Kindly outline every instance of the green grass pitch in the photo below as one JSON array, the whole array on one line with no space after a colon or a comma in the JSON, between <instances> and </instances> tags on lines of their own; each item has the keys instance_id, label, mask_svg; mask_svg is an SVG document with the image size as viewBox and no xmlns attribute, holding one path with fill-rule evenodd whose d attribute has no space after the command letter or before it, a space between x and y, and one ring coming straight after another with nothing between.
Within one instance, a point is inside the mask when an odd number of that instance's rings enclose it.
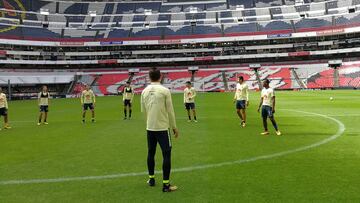
<instances>
[{"instance_id":1,"label":"green grass pitch","mask_svg":"<svg viewBox=\"0 0 360 203\"><path fill-rule=\"evenodd\" d=\"M360 202L360 91L306 91L302 92L277 92L277 110L275 117L284 136L276 136L271 125L268 126L272 134L268 137L261 136L262 128L261 119L256 110L259 100L259 92L251 92L247 128L241 128L232 101L233 93L199 93L197 99L198 123L186 123L186 113L183 106L181 93L173 96L180 136L178 140L173 139L172 168L178 170L171 175L171 181L179 187L179 191L169 194L162 194L160 183L154 188L150 188L146 185L147 175L139 175L119 177L123 174L147 172L146 163L147 150L144 120L139 107L139 96L135 97L133 119L129 121L123 121L121 97L102 97L97 99L96 113L97 123L81 124L81 107L78 99L57 99L51 101L48 126L36 126L38 113L36 101L18 101L10 102L9 113L12 130L0 130L0 202L158 202L162 201L177 202ZM343 123L346 129L342 135L336 139L320 146L297 152L248 162L240 161L289 151L320 142L336 134L340 125L333 120L304 112L311 112L329 116ZM32 180L35 179L54 179L60 182L20 184L4 184L11 180ZM63 181L67 178L112 175L117 174L115 178L87 180ZM158 146L156 161L156 170L161 170L161 152ZM161 182L162 174L157 174L157 183ZM229 163L222 166L217 164L225 162ZM292 110L305 111L300 113ZM333 102L328 99L334 97Z\"/></svg>"}]
</instances>

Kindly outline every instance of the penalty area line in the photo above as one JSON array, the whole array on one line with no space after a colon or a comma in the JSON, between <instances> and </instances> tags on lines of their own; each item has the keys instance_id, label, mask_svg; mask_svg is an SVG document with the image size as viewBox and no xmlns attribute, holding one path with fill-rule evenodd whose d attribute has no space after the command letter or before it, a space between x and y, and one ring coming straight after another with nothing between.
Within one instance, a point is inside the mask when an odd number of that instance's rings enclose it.
<instances>
[{"instance_id":1,"label":"penalty area line","mask_svg":"<svg viewBox=\"0 0 360 203\"><path fill-rule=\"evenodd\" d=\"M332 121L338 125L338 129L335 134L327 138L312 144L293 149L275 153L271 154L258 156L250 158L218 163L214 164L209 164L194 166L173 169L172 172L189 172L198 170L202 170L220 167L247 163L262 160L270 159L309 150L318 147L334 140L341 136L344 132L346 128L342 122L335 118L326 115L315 113L310 112L287 109L282 109L282 110L295 112L310 115L321 117ZM97 180L114 179L127 177L142 176L146 176L149 172L134 172L132 173L125 173L115 174L96 176L68 177L64 177L45 179L31 179L9 180L4 180L0 181L0 185L17 185L43 183L54 183L67 182L78 181ZM162 172L157 170L155 173L159 174Z\"/></svg>"}]
</instances>

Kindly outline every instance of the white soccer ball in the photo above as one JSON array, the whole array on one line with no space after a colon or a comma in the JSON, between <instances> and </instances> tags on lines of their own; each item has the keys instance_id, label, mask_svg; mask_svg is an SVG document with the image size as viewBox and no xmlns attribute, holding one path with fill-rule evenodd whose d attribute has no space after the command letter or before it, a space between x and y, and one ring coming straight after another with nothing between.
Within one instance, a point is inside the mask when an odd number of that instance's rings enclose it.
<instances>
[{"instance_id":1,"label":"white soccer ball","mask_svg":"<svg viewBox=\"0 0 360 203\"><path fill-rule=\"evenodd\" d=\"M334 100L333 99L333 97L330 97L330 101Z\"/></svg>"}]
</instances>

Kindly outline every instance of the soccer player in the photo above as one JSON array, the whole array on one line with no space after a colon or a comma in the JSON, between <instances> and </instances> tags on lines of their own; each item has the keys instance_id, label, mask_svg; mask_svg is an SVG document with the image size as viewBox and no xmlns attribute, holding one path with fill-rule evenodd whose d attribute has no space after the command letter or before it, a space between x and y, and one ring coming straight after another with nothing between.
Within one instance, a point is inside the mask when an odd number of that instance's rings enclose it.
<instances>
[{"instance_id":1,"label":"soccer player","mask_svg":"<svg viewBox=\"0 0 360 203\"><path fill-rule=\"evenodd\" d=\"M272 123L272 124L276 131L276 134L280 136L282 134L281 133L278 128L277 124L274 118L275 108L275 95L274 90L269 86L271 82L267 79L265 79L263 83L263 87L264 87L261 93L261 98L260 103L258 108L258 112L260 112L260 107L262 116L264 131L264 132L260 134L265 135L269 135L269 133L267 123L267 118L269 118Z\"/></svg>"},{"instance_id":2,"label":"soccer player","mask_svg":"<svg viewBox=\"0 0 360 203\"><path fill-rule=\"evenodd\" d=\"M236 101L236 105L237 113L241 121L241 126L244 127L246 126L246 108L249 104L249 93L248 86L245 82L243 76L240 76L238 79L238 84L237 82L236 90L234 98L234 104Z\"/></svg>"},{"instance_id":3,"label":"soccer player","mask_svg":"<svg viewBox=\"0 0 360 203\"><path fill-rule=\"evenodd\" d=\"M42 119L44 116L44 124L46 125L48 124L47 119L48 113L49 101L50 95L48 91L48 89L46 85L45 84L42 88L42 90L38 95L38 103L40 110L39 120L37 125L41 125Z\"/></svg>"},{"instance_id":4,"label":"soccer player","mask_svg":"<svg viewBox=\"0 0 360 203\"><path fill-rule=\"evenodd\" d=\"M8 122L8 104L6 94L4 94L1 87L0 88L0 116L3 116L4 118L4 129L9 129L11 128ZM0 129L1 131L1 127Z\"/></svg>"},{"instance_id":5,"label":"soccer player","mask_svg":"<svg viewBox=\"0 0 360 203\"><path fill-rule=\"evenodd\" d=\"M86 85L84 91L82 91L81 98L81 103L83 108L82 121L84 124L85 122L86 111L89 109L90 109L92 113L92 117L91 121L94 122L95 122L95 111L94 111L96 99L95 100L95 95L92 90L91 90L89 85Z\"/></svg>"},{"instance_id":6,"label":"soccer player","mask_svg":"<svg viewBox=\"0 0 360 203\"><path fill-rule=\"evenodd\" d=\"M155 161L155 155L157 143L160 145L163 157L163 163L162 167L163 171L163 192L169 192L177 190L176 186L170 184L171 158L171 152L172 146L169 129L171 129L176 139L180 135L177 128L170 90L161 85L160 82L161 75L160 70L156 68L152 68L149 72L149 75L151 82L143 91L141 95L141 110L145 115L146 119L147 131L148 154L147 163L148 167L149 179L147 183L151 186L155 186L155 177L154 173Z\"/></svg>"},{"instance_id":7,"label":"soccer player","mask_svg":"<svg viewBox=\"0 0 360 203\"><path fill-rule=\"evenodd\" d=\"M127 80L126 85L123 91L123 95L124 109L124 120L128 119L127 118L127 108L129 112L129 119L131 119L132 113L132 103L134 95L134 93L133 89L130 85L130 81L128 81Z\"/></svg>"},{"instance_id":8,"label":"soccer player","mask_svg":"<svg viewBox=\"0 0 360 203\"><path fill-rule=\"evenodd\" d=\"M186 110L187 110L188 118L189 119L188 122L190 122L192 121L191 117L191 113L190 110L192 111L194 119L194 122L197 122L195 106L195 103L196 91L194 87L193 88L190 81L187 81L186 83L186 87L184 90L184 102Z\"/></svg>"}]
</instances>

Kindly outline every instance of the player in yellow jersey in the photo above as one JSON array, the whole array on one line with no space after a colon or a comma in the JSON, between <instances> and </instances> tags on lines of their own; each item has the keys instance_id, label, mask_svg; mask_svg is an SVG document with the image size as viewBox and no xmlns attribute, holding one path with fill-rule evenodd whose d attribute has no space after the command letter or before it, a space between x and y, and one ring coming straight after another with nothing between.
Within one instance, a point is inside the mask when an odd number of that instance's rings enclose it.
<instances>
[{"instance_id":1,"label":"player in yellow jersey","mask_svg":"<svg viewBox=\"0 0 360 203\"><path fill-rule=\"evenodd\" d=\"M190 122L192 121L191 117L191 113L190 110L192 111L194 119L194 122L197 122L196 112L195 107L195 103L196 91L194 87L193 88L190 81L187 81L186 83L186 87L184 90L184 102L186 110L187 110L188 118L189 119L188 122Z\"/></svg>"},{"instance_id":2,"label":"player in yellow jersey","mask_svg":"<svg viewBox=\"0 0 360 203\"><path fill-rule=\"evenodd\" d=\"M264 128L264 132L260 134L268 136L269 134L267 123L267 118L269 118L272 123L277 135L281 135L281 133L278 128L277 124L274 117L275 109L275 93L273 88L270 88L270 81L266 78L263 83L263 87L264 87L261 92L261 98L260 103L258 108L258 112L260 112L260 108L261 108L261 112L263 123Z\"/></svg>"},{"instance_id":3,"label":"player in yellow jersey","mask_svg":"<svg viewBox=\"0 0 360 203\"><path fill-rule=\"evenodd\" d=\"M41 125L42 119L44 116L44 123L45 125L49 124L47 122L48 111L49 103L50 94L46 85L45 84L42 88L42 90L38 95L38 103L40 110L39 120L37 125Z\"/></svg>"},{"instance_id":4,"label":"player in yellow jersey","mask_svg":"<svg viewBox=\"0 0 360 203\"><path fill-rule=\"evenodd\" d=\"M95 122L95 109L94 111L95 106L96 98L95 100L95 95L92 90L91 90L89 85L86 85L85 89L86 90L82 91L81 98L81 104L83 108L82 121L84 124L85 122L86 111L89 109L90 109L92 113L92 117L91 121L94 122Z\"/></svg>"},{"instance_id":5,"label":"player in yellow jersey","mask_svg":"<svg viewBox=\"0 0 360 203\"><path fill-rule=\"evenodd\" d=\"M236 105L237 113L241 121L241 126L244 127L246 126L246 109L249 104L249 91L248 86L244 80L243 76L240 76L238 79L238 84L237 82L236 90L234 98L234 104L236 101Z\"/></svg>"},{"instance_id":6,"label":"player in yellow jersey","mask_svg":"<svg viewBox=\"0 0 360 203\"><path fill-rule=\"evenodd\" d=\"M134 95L134 93L133 89L130 85L130 82L128 81L127 80L126 85L123 91L123 95L124 111L124 120L128 119L127 118L127 109L129 112L129 119L131 119L132 113L132 103Z\"/></svg>"},{"instance_id":7,"label":"player in yellow jersey","mask_svg":"<svg viewBox=\"0 0 360 203\"><path fill-rule=\"evenodd\" d=\"M10 129L11 127L9 126L8 119L8 104L6 94L4 94L2 89L0 86L0 116L3 116L4 118L4 127L2 128L6 129Z\"/></svg>"},{"instance_id":8,"label":"player in yellow jersey","mask_svg":"<svg viewBox=\"0 0 360 203\"><path fill-rule=\"evenodd\" d=\"M170 129L174 134L176 139L179 135L176 125L176 121L170 90L160 84L161 76L160 70L156 68L152 68L149 72L149 75L151 82L143 91L141 95L141 111L145 114L146 120L147 139L148 147L148 157L147 161L149 177L148 182L149 186L155 186L155 157L157 142L160 145L163 157L163 187L162 192L171 192L177 190L176 186L170 184L171 160L171 155L172 145L170 135Z\"/></svg>"}]
</instances>

